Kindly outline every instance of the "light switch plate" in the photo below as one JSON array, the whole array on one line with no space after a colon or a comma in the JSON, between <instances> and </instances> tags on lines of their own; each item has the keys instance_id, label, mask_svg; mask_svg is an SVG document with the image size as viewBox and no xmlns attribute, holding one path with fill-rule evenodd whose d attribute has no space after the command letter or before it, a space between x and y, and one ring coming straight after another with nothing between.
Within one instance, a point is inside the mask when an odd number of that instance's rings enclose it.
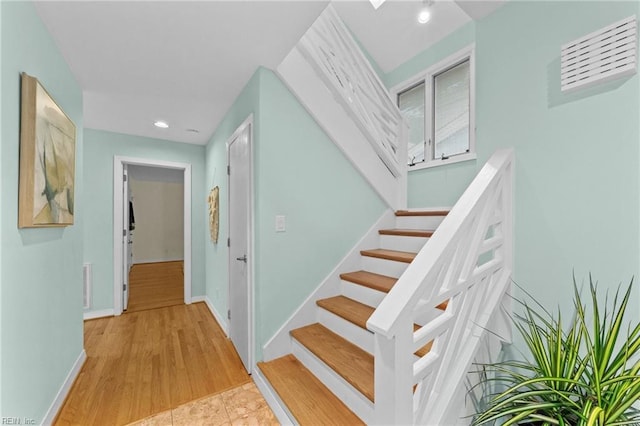
<instances>
[{"instance_id":1,"label":"light switch plate","mask_svg":"<svg viewBox=\"0 0 640 426\"><path fill-rule=\"evenodd\" d=\"M285 232L286 228L285 217L284 215L277 215L275 218L275 231L278 232Z\"/></svg>"}]
</instances>

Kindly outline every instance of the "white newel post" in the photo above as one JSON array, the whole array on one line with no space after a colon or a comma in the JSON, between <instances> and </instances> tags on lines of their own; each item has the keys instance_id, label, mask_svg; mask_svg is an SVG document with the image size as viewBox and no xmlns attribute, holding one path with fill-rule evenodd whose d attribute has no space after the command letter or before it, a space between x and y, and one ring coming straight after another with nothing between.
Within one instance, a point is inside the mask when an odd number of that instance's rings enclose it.
<instances>
[{"instance_id":1,"label":"white newel post","mask_svg":"<svg viewBox=\"0 0 640 426\"><path fill-rule=\"evenodd\" d=\"M406 425L414 423L413 414L413 363L412 358L413 334L410 322L406 321L406 327L402 327L405 332L396 333L395 337L389 338L380 333L374 333L375 348L374 391L375 406L374 413L374 423L381 425Z\"/></svg>"}]
</instances>

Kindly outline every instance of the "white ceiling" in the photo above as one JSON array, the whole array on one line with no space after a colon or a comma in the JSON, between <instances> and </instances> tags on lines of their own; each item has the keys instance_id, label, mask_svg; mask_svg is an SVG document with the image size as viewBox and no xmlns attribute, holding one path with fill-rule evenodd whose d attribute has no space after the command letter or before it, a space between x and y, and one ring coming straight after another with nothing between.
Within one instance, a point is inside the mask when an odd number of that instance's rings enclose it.
<instances>
[{"instance_id":1,"label":"white ceiling","mask_svg":"<svg viewBox=\"0 0 640 426\"><path fill-rule=\"evenodd\" d=\"M326 6L329 1L244 1L44 1L35 3L37 10L69 65L84 93L84 127L197 144L205 144L235 99L258 66L274 69ZM459 1L443 0L433 3L431 21L425 25L416 24L416 14L423 4L422 0L388 0L376 11L367 0L343 0L335 3L338 13L384 71L388 72L472 19L478 19L494 10L504 1ZM154 120L166 120L170 129L159 129L153 126Z\"/></svg>"}]
</instances>

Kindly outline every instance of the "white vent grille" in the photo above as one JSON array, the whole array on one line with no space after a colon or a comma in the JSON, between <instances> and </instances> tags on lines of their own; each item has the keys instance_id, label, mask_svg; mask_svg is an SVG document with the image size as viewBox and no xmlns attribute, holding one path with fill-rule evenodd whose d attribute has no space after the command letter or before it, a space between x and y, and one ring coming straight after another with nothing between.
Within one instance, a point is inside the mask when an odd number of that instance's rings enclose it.
<instances>
[{"instance_id":1,"label":"white vent grille","mask_svg":"<svg viewBox=\"0 0 640 426\"><path fill-rule=\"evenodd\" d=\"M637 29L636 16L634 15L588 35L563 45L561 52L561 91L568 91L589 86L596 83L600 83L635 73L637 66Z\"/></svg>"},{"instance_id":2,"label":"white vent grille","mask_svg":"<svg viewBox=\"0 0 640 426\"><path fill-rule=\"evenodd\" d=\"M91 298L92 276L92 264L86 262L83 266L83 306L86 310L91 307Z\"/></svg>"}]
</instances>

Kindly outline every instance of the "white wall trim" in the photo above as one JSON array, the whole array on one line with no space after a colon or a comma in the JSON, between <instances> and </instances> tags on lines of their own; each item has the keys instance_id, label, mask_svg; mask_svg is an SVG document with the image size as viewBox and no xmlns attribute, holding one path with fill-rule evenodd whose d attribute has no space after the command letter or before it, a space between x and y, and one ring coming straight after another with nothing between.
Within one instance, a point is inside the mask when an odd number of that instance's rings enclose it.
<instances>
[{"instance_id":1,"label":"white wall trim","mask_svg":"<svg viewBox=\"0 0 640 426\"><path fill-rule=\"evenodd\" d=\"M281 425L294 425L292 419L294 418L285 405L281 401L276 392L272 388L269 383L263 375L260 369L255 366L252 373L252 379L262 394L265 400L278 420Z\"/></svg>"},{"instance_id":2,"label":"white wall trim","mask_svg":"<svg viewBox=\"0 0 640 426\"><path fill-rule=\"evenodd\" d=\"M289 332L294 329L316 322L317 312L316 300L336 295L340 292L340 273L360 269L361 261L360 251L377 245L379 238L378 230L393 227L395 222L394 210L388 209L380 217L328 275L266 343L263 348L263 358L265 362L285 355L292 352L291 340Z\"/></svg>"},{"instance_id":3,"label":"white wall trim","mask_svg":"<svg viewBox=\"0 0 640 426\"><path fill-rule=\"evenodd\" d=\"M227 322L223 320L224 317L218 313L208 296L194 296L192 299L192 303L200 302L204 302L213 316L216 321L221 328L225 335L225 336L229 336L228 330L228 326Z\"/></svg>"},{"instance_id":4,"label":"white wall trim","mask_svg":"<svg viewBox=\"0 0 640 426\"><path fill-rule=\"evenodd\" d=\"M89 320L106 317L114 316L114 310L111 308L108 309L88 311L83 313L83 320Z\"/></svg>"},{"instance_id":5,"label":"white wall trim","mask_svg":"<svg viewBox=\"0 0 640 426\"><path fill-rule=\"evenodd\" d=\"M123 309L122 304L122 246L121 242L123 225L122 211L123 207L123 198L121 189L123 185L123 165L135 165L183 170L184 188L184 301L186 305L191 303L192 274L191 269L192 238L191 233L191 201L192 197L191 178L191 164L120 156L114 156L113 193L113 229L114 297L114 315L120 315Z\"/></svg>"},{"instance_id":6,"label":"white wall trim","mask_svg":"<svg viewBox=\"0 0 640 426\"><path fill-rule=\"evenodd\" d=\"M166 258L162 259L158 258L154 259L145 259L134 261L133 264L139 264L156 263L173 262L180 261L184 261L184 257L181 257L177 258Z\"/></svg>"},{"instance_id":7,"label":"white wall trim","mask_svg":"<svg viewBox=\"0 0 640 426\"><path fill-rule=\"evenodd\" d=\"M63 404L83 365L87 358L85 350L83 349L74 363L48 410L43 419L42 424L48 425L52 424Z\"/></svg>"}]
</instances>

